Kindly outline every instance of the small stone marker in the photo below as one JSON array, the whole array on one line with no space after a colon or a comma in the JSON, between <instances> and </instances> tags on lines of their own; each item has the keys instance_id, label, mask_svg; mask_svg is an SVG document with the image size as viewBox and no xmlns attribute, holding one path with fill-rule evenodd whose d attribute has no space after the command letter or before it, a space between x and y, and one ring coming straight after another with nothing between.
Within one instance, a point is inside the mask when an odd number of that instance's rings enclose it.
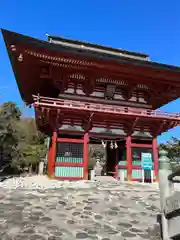
<instances>
[{"instance_id":1,"label":"small stone marker","mask_svg":"<svg viewBox=\"0 0 180 240\"><path fill-rule=\"evenodd\" d=\"M162 239L167 240L169 240L169 238L168 221L165 216L165 212L164 212L166 207L165 206L166 199L170 197L168 196L171 196L172 188L172 184L168 181L168 177L172 172L171 168L170 161L167 155L168 155L167 151L163 150L162 150L158 152L160 156L159 159L159 171L158 175L159 181L160 199L161 209L161 221L162 235Z\"/></svg>"},{"instance_id":2,"label":"small stone marker","mask_svg":"<svg viewBox=\"0 0 180 240\"><path fill-rule=\"evenodd\" d=\"M44 169L44 161L40 161L39 164L39 169L38 173L39 175L43 175Z\"/></svg>"},{"instance_id":3,"label":"small stone marker","mask_svg":"<svg viewBox=\"0 0 180 240\"><path fill-rule=\"evenodd\" d=\"M95 167L94 171L95 169L95 176L101 176L102 168L101 163L100 165L100 161L101 160L97 159Z\"/></svg>"}]
</instances>

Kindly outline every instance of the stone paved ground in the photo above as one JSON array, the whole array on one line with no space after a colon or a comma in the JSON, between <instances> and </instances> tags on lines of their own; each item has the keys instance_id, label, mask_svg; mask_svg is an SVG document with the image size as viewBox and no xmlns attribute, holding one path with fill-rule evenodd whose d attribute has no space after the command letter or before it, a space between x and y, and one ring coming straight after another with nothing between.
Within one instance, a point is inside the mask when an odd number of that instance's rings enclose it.
<instances>
[{"instance_id":1,"label":"stone paved ground","mask_svg":"<svg viewBox=\"0 0 180 240\"><path fill-rule=\"evenodd\" d=\"M0 188L0 226L1 240L19 240L23 239L32 240L55 240L92 239L115 240L130 239L135 240L148 239L159 240L159 229L156 222L156 218L159 207L159 197L158 192L155 187L145 186L138 184L131 184L115 182L89 183L84 183L85 187L76 187L69 185L68 188L62 187L55 189L48 189L34 190L22 188L14 189Z\"/></svg>"}]
</instances>

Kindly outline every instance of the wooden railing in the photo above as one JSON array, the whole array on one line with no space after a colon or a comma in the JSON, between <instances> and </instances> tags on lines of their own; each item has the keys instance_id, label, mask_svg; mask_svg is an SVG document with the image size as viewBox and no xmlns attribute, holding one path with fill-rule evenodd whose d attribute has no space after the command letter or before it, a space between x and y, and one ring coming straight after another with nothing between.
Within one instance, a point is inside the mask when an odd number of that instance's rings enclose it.
<instances>
[{"instance_id":1,"label":"wooden railing","mask_svg":"<svg viewBox=\"0 0 180 240\"><path fill-rule=\"evenodd\" d=\"M139 116L161 118L180 120L180 114L178 113L169 113L157 110L146 109L142 109L127 107L118 106L101 104L96 103L82 102L70 100L42 97L33 95L34 102L34 106L54 107L61 108L65 108L89 111L93 112L97 112L111 114L129 115L137 117Z\"/></svg>"}]
</instances>

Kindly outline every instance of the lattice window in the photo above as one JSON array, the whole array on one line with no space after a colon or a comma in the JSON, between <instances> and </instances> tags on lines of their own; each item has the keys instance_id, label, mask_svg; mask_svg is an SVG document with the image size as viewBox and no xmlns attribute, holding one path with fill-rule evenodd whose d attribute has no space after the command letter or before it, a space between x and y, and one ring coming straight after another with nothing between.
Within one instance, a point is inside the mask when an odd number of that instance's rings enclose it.
<instances>
[{"instance_id":1,"label":"lattice window","mask_svg":"<svg viewBox=\"0 0 180 240\"><path fill-rule=\"evenodd\" d=\"M56 156L56 161L59 162L67 162L78 163L82 163L83 159L83 143L77 143L63 142L59 142L61 143L57 143Z\"/></svg>"}]
</instances>

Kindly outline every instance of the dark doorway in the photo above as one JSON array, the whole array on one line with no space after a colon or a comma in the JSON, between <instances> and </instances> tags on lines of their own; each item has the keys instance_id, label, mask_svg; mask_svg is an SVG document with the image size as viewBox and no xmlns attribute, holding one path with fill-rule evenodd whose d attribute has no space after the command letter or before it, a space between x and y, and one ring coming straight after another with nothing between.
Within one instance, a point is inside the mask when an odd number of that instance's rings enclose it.
<instances>
[{"instance_id":1,"label":"dark doorway","mask_svg":"<svg viewBox=\"0 0 180 240\"><path fill-rule=\"evenodd\" d=\"M114 177L116 173L115 170L116 172L116 167L117 159L116 161L117 155L117 149L113 148L114 149L111 149L110 144L109 142L107 145L106 152L107 150L107 156L106 154L107 159L106 164L106 175L111 176L113 176Z\"/></svg>"}]
</instances>

